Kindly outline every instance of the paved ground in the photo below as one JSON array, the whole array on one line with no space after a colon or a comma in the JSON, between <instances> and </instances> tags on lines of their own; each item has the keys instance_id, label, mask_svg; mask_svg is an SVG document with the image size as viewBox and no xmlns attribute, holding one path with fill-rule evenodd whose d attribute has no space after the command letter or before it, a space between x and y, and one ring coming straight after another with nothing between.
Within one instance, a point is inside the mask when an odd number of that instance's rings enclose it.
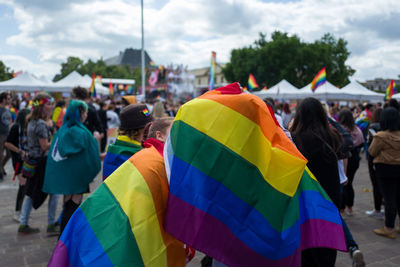
<instances>
[{"instance_id":1,"label":"paved ground","mask_svg":"<svg viewBox=\"0 0 400 267\"><path fill-rule=\"evenodd\" d=\"M42 233L26 236L17 234L18 224L12 220L12 215L14 210L17 187L16 183L11 180L12 169L10 162L6 167L7 175L4 182L0 183L0 266L46 266L57 241L57 237L49 237L46 235L47 219L47 202L37 210L32 212L31 217L30 224L35 227L40 227ZM360 168L356 174L355 183L356 198L354 210L355 212L354 216L345 218L354 236L365 256L365 260L368 266L383 267L400 266L400 233L397 239L391 240L374 235L372 229L383 226L383 221L367 217L364 212L372 208L372 193L365 159L362 159ZM338 256L336 266L351 266L351 261L347 253L339 253ZM200 261L203 254L198 254L195 258L189 265L193 267L200 266ZM91 187L92 191L101 182L100 174ZM59 207L58 214L61 207L61 203L59 203Z\"/></svg>"}]
</instances>

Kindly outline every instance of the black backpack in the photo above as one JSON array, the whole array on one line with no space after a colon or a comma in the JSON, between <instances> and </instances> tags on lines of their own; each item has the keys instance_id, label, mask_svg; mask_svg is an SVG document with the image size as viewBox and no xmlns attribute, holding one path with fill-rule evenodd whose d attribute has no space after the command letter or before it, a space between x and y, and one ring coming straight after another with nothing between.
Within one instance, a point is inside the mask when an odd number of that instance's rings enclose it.
<instances>
[{"instance_id":1,"label":"black backpack","mask_svg":"<svg viewBox=\"0 0 400 267\"><path fill-rule=\"evenodd\" d=\"M338 130L338 132L342 135L344 143L339 155L338 156L339 159L342 159L351 157L351 151L353 150L354 146L353 140L351 134L341 126L338 122L333 119L328 117L329 124Z\"/></svg>"}]
</instances>

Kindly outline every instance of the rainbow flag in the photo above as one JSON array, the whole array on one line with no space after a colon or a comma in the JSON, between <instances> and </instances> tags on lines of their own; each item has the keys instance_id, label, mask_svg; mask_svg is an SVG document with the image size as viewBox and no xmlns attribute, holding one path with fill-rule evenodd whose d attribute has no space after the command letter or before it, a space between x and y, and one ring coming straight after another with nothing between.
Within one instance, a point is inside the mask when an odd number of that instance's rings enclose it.
<instances>
[{"instance_id":1,"label":"rainbow flag","mask_svg":"<svg viewBox=\"0 0 400 267\"><path fill-rule=\"evenodd\" d=\"M11 118L13 122L15 121L18 111L19 110L17 110L13 107L11 107L10 110L11 114Z\"/></svg>"},{"instance_id":2,"label":"rainbow flag","mask_svg":"<svg viewBox=\"0 0 400 267\"><path fill-rule=\"evenodd\" d=\"M248 80L248 87L250 91L254 90L254 89L259 87L254 76L251 74L250 73Z\"/></svg>"},{"instance_id":3,"label":"rainbow flag","mask_svg":"<svg viewBox=\"0 0 400 267\"><path fill-rule=\"evenodd\" d=\"M96 97L96 95L95 82L96 76L93 72L92 76L92 80L90 89L90 93L92 97Z\"/></svg>"},{"instance_id":4,"label":"rainbow flag","mask_svg":"<svg viewBox=\"0 0 400 267\"><path fill-rule=\"evenodd\" d=\"M153 60L150 60L149 65L150 63L150 67L154 68L158 68L158 64L157 66Z\"/></svg>"},{"instance_id":5,"label":"rainbow flag","mask_svg":"<svg viewBox=\"0 0 400 267\"><path fill-rule=\"evenodd\" d=\"M114 88L110 80L109 87L109 91L110 95L113 95L114 93Z\"/></svg>"},{"instance_id":6,"label":"rainbow flag","mask_svg":"<svg viewBox=\"0 0 400 267\"><path fill-rule=\"evenodd\" d=\"M214 88L215 79L216 73L216 52L212 51L211 61L209 73L209 90L213 90Z\"/></svg>"},{"instance_id":7,"label":"rainbow flag","mask_svg":"<svg viewBox=\"0 0 400 267\"><path fill-rule=\"evenodd\" d=\"M396 92L396 85L393 79L390 83L386 90L385 99L383 100L390 100L392 98L393 94L397 93Z\"/></svg>"},{"instance_id":8,"label":"rainbow flag","mask_svg":"<svg viewBox=\"0 0 400 267\"><path fill-rule=\"evenodd\" d=\"M164 231L163 223L166 209L168 193L168 184L163 159L159 153L153 146L137 153L124 163L103 182L100 186L75 212L68 223L57 244L49 263L49 267L90 266L185 266L185 253L183 244Z\"/></svg>"},{"instance_id":9,"label":"rainbow flag","mask_svg":"<svg viewBox=\"0 0 400 267\"><path fill-rule=\"evenodd\" d=\"M355 124L363 131L367 129L370 123L372 116L371 112L370 111L366 109L367 110L362 111L359 116L355 121Z\"/></svg>"},{"instance_id":10,"label":"rainbow flag","mask_svg":"<svg viewBox=\"0 0 400 267\"><path fill-rule=\"evenodd\" d=\"M179 110L174 122L164 150L164 159L170 184L165 227L168 232L189 246L206 254L229 266L301 266L301 250L314 247L326 247L346 251L346 247L341 218L337 209L306 165L307 161L285 134L264 102L259 98L250 94L242 93L239 85L235 83L206 93L182 106Z\"/></svg>"},{"instance_id":11,"label":"rainbow flag","mask_svg":"<svg viewBox=\"0 0 400 267\"><path fill-rule=\"evenodd\" d=\"M311 84L311 88L312 92L316 92L315 91L319 86L323 85L326 81L326 69L324 66L317 74L314 78Z\"/></svg>"}]
</instances>

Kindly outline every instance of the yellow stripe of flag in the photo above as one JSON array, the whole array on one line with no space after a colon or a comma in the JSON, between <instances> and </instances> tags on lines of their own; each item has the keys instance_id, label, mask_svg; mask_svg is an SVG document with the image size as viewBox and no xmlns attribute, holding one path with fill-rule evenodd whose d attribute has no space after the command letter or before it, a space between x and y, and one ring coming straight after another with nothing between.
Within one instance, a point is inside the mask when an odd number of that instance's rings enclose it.
<instances>
[{"instance_id":1,"label":"yellow stripe of flag","mask_svg":"<svg viewBox=\"0 0 400 267\"><path fill-rule=\"evenodd\" d=\"M290 196L294 195L304 170L306 163L305 161L295 156L276 147L272 147L271 142L267 139L258 125L246 117L226 106L214 101L206 99L195 99L181 107L175 119L180 120L191 126L222 144L237 154L257 167L264 178L270 185L280 192ZM275 163L270 165L270 161ZM186 112L187 108L191 110Z\"/></svg>"},{"instance_id":2,"label":"yellow stripe of flag","mask_svg":"<svg viewBox=\"0 0 400 267\"><path fill-rule=\"evenodd\" d=\"M130 222L132 232L135 238L142 257L143 263L147 266L152 266L156 267L163 266L167 266L167 260L166 247L163 240L158 219L151 192L141 174L137 169L129 160L122 165L112 175L104 181L117 200L125 213L128 217ZM124 183L119 179L113 179L114 176L124 177ZM166 255L161 257L160 254Z\"/></svg>"}]
</instances>

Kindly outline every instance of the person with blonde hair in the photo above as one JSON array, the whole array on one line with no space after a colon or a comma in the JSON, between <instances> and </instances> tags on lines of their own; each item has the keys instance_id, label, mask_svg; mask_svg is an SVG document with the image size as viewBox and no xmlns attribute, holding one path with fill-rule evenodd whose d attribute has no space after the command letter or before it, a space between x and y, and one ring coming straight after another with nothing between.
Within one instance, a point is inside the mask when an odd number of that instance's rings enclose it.
<instances>
[{"instance_id":1,"label":"person with blonde hair","mask_svg":"<svg viewBox=\"0 0 400 267\"><path fill-rule=\"evenodd\" d=\"M159 118L166 117L167 115L165 111L164 103L162 102L156 102L153 107L152 114L154 118Z\"/></svg>"}]
</instances>

